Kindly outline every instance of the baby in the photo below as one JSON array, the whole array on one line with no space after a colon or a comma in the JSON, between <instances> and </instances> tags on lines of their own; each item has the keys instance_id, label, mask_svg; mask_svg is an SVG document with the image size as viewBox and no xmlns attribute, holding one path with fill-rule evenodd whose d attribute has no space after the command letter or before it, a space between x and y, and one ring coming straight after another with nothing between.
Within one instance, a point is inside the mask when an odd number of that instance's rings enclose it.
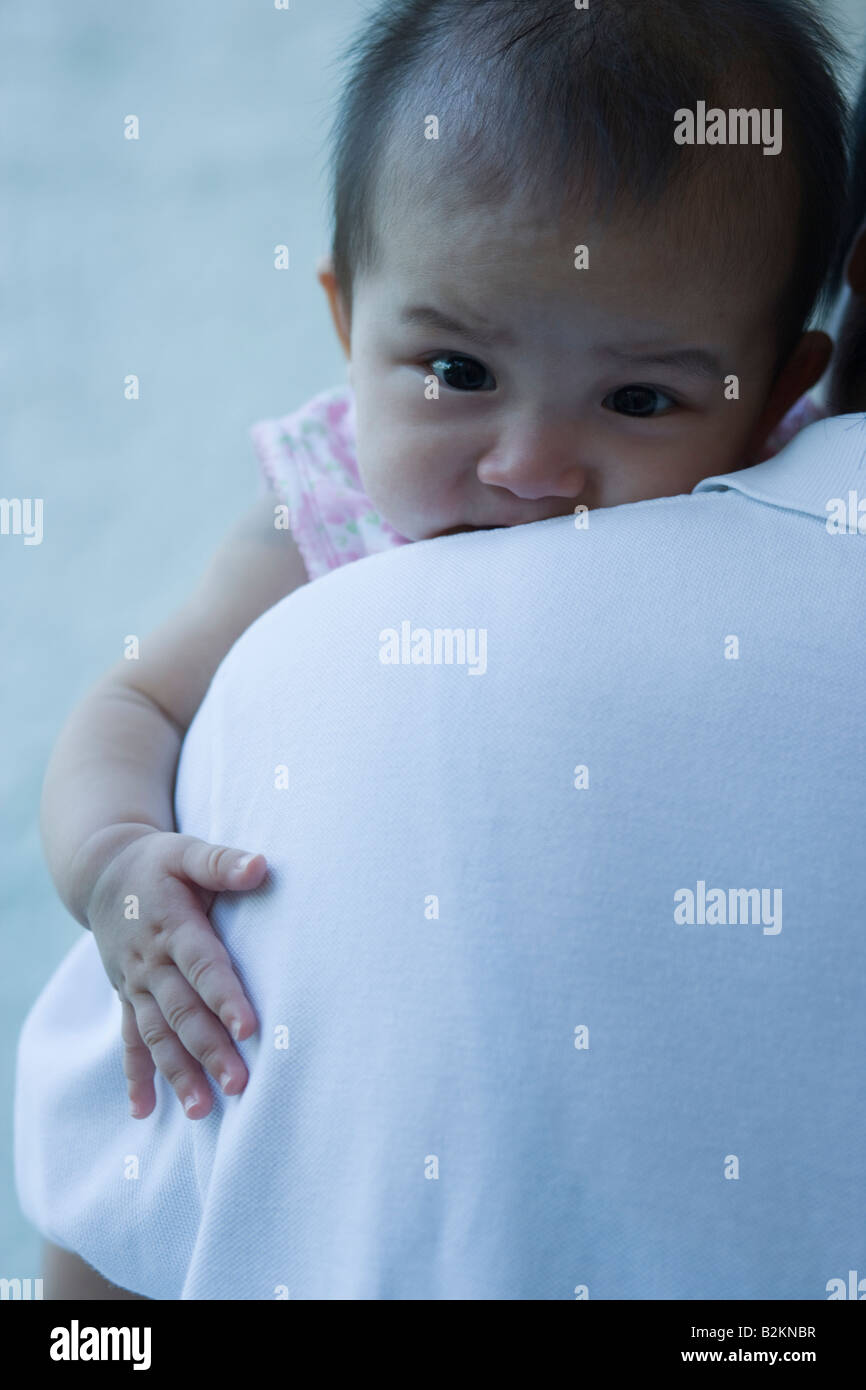
<instances>
[{"instance_id":1,"label":"baby","mask_svg":"<svg viewBox=\"0 0 866 1390\"><path fill-rule=\"evenodd\" d=\"M196 592L178 613L142 643L140 661L119 661L73 712L51 758L43 791L42 828L50 869L65 905L94 934L107 972L121 999L128 1089L133 1115L152 1113L158 1068L193 1119L210 1113L209 1073L229 1095L243 1090L248 1074L233 1042L254 1032L256 1017L206 916L217 892L255 889L267 873L263 856L174 833L173 780L180 744L220 661L242 632L268 607L331 568L393 545L562 516L688 492L703 478L748 466L768 455L773 430L824 372L831 346L824 333L804 332L836 248L845 181L844 107L832 73L839 51L805 0L587 0L395 0L382 6L356 49L335 132L333 257L318 272L349 364L350 387L324 392L292 417L256 426L255 442L272 489L225 538ZM767 154L760 143L679 144L673 135L699 103L722 112L781 111L781 150Z\"/></svg>"}]
</instances>

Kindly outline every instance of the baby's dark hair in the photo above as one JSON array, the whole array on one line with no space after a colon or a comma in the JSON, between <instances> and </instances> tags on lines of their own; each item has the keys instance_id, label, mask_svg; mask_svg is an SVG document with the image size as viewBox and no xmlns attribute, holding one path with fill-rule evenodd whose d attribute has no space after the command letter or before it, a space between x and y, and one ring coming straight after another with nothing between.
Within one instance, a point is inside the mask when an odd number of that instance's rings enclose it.
<instances>
[{"instance_id":1,"label":"baby's dark hair","mask_svg":"<svg viewBox=\"0 0 866 1390\"><path fill-rule=\"evenodd\" d=\"M382 167L395 152L409 152L413 169L432 168L424 121L434 113L441 124L437 168L464 179L469 195L492 203L521 190L540 207L588 196L598 214L627 202L636 208L653 207L675 182L709 165L710 176L691 209L684 197L675 215L713 229L710 254L734 271L763 258L769 270L779 265L779 239L793 226L797 245L788 284L779 287L779 359L781 363L816 309L823 306L840 232L846 177L845 105L835 73L845 54L808 0L591 0L580 10L569 0L387 0L376 9L346 56L351 66L336 118L332 150L333 260L338 286L351 309L353 279L376 265L378 199L383 187L400 191ZM734 161L708 165L719 149L676 144L674 112L701 102L724 109L764 107L783 110L783 153L775 156L741 146Z\"/></svg>"}]
</instances>

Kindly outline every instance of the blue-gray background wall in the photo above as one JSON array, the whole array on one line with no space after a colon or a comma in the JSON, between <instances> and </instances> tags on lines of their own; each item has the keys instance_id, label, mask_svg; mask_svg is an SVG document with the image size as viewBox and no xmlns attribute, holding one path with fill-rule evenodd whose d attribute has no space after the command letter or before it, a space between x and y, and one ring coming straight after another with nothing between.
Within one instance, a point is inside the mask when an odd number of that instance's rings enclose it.
<instances>
[{"instance_id":1,"label":"blue-gray background wall","mask_svg":"<svg viewBox=\"0 0 866 1390\"><path fill-rule=\"evenodd\" d=\"M3 308L0 331L0 497L44 498L44 536L40 546L0 534L0 915L4 936L0 1030L0 1278L40 1274L38 1240L18 1211L12 1183L11 1115L15 1044L21 1023L40 986L82 930L57 901L41 856L37 825L41 778L55 735L70 708L102 671L119 658L126 634L146 634L186 596L220 537L256 494L256 468L246 429L258 418L284 413L343 376L344 366L313 271L327 244L326 137L338 80L337 54L369 7L354 0L292 0L286 12L269 0L7 0L0 8L0 270ZM840 0L836 7L841 35L860 53L866 26L865 0ZM124 400L123 381L129 373L140 377L140 400ZM140 140L124 139L123 119L133 113L140 120ZM274 246L289 246L290 270L274 270Z\"/></svg>"}]
</instances>

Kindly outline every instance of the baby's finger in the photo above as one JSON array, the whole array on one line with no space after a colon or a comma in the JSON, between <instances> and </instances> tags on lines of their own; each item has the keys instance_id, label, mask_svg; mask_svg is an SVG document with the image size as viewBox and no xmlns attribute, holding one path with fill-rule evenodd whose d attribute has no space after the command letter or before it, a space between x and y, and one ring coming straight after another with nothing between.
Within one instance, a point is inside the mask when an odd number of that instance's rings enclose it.
<instances>
[{"instance_id":1,"label":"baby's finger","mask_svg":"<svg viewBox=\"0 0 866 1390\"><path fill-rule=\"evenodd\" d=\"M246 1066L219 1020L190 986L173 963L167 963L152 972L148 987L165 1020L180 1039L188 1053L199 1061L218 1083L225 1094L236 1095L245 1087L248 1077Z\"/></svg>"},{"instance_id":2,"label":"baby's finger","mask_svg":"<svg viewBox=\"0 0 866 1390\"><path fill-rule=\"evenodd\" d=\"M142 992L131 996L139 1032L157 1068L175 1091L187 1115L192 1119L204 1118L212 1110L212 1096L204 1073L194 1058L189 1055L179 1038L168 1023L155 999L150 994Z\"/></svg>"},{"instance_id":3,"label":"baby's finger","mask_svg":"<svg viewBox=\"0 0 866 1390\"><path fill-rule=\"evenodd\" d=\"M250 1036L257 1027L256 1015L236 975L228 952L190 893L190 913L172 933L167 945L169 952L179 971L235 1040L241 1040Z\"/></svg>"},{"instance_id":4,"label":"baby's finger","mask_svg":"<svg viewBox=\"0 0 866 1390\"><path fill-rule=\"evenodd\" d=\"M185 876L200 886L215 892L251 890L259 885L266 872L266 861L263 855L209 843L191 836L177 835L173 858L168 864L169 871Z\"/></svg>"},{"instance_id":5,"label":"baby's finger","mask_svg":"<svg viewBox=\"0 0 866 1390\"><path fill-rule=\"evenodd\" d=\"M153 1085L154 1067L153 1059L139 1032L134 1009L128 1000L121 998L122 1010L121 1033L124 1047L123 1054L123 1066L128 1085L128 1093L132 1115L136 1118L146 1118L152 1111L155 1105L155 1090Z\"/></svg>"}]
</instances>

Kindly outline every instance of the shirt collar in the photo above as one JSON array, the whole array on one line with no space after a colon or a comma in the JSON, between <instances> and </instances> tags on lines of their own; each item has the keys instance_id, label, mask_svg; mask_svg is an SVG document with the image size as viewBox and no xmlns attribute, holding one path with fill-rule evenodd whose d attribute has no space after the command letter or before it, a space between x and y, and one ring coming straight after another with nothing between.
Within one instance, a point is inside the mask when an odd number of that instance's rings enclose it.
<instances>
[{"instance_id":1,"label":"shirt collar","mask_svg":"<svg viewBox=\"0 0 866 1390\"><path fill-rule=\"evenodd\" d=\"M746 469L704 479L693 489L693 493L734 490L759 502L827 519L831 499L845 498L849 491L858 491L866 500L866 413L855 413L817 421L804 429L784 448L772 458Z\"/></svg>"}]
</instances>

